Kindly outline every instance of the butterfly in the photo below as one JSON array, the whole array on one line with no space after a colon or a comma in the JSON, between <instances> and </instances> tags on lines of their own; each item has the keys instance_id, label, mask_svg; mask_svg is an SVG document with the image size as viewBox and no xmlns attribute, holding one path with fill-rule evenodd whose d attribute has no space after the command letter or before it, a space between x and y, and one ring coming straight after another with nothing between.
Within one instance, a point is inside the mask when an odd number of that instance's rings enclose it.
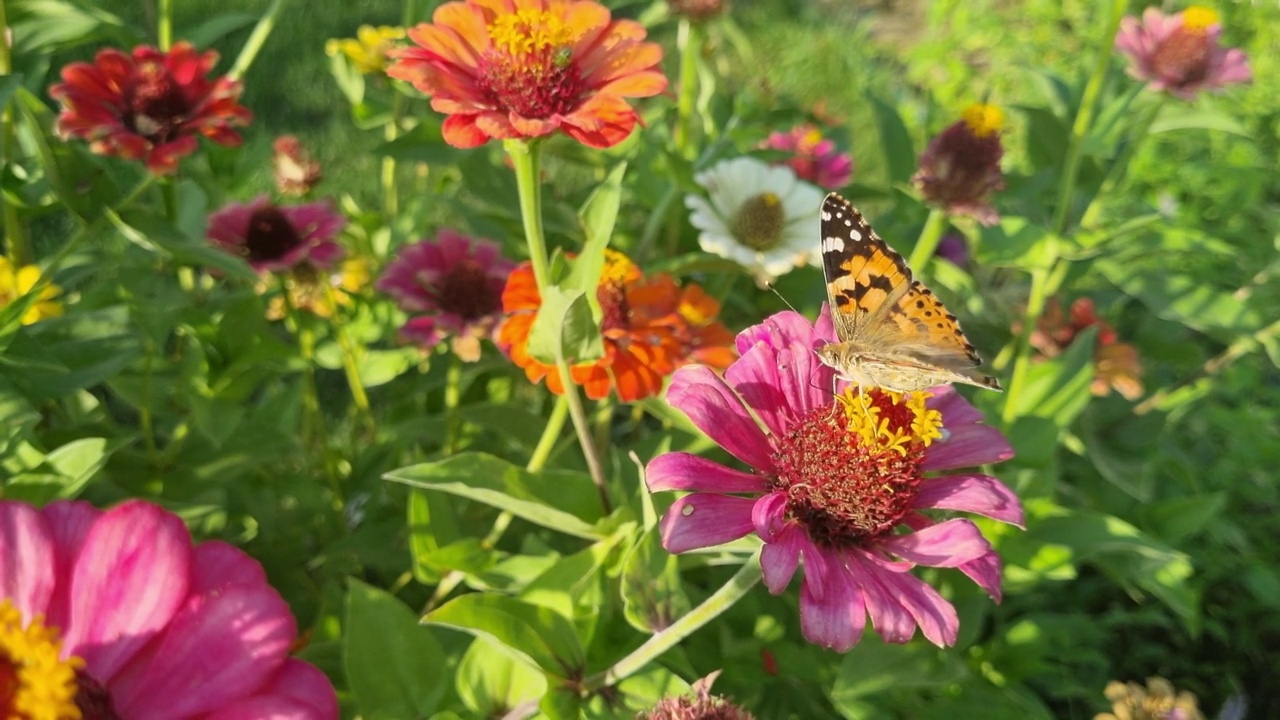
<instances>
[{"instance_id":1,"label":"butterfly","mask_svg":"<svg viewBox=\"0 0 1280 720\"><path fill-rule=\"evenodd\" d=\"M956 318L924 284L914 278L903 257L887 245L849 201L834 192L826 195L821 211L822 261L837 341L821 346L816 352L823 363L835 369L838 375L863 387L878 387L897 392L914 392L945 383L960 382L1001 391L998 379L975 371L982 361L964 334Z\"/></svg>"}]
</instances>

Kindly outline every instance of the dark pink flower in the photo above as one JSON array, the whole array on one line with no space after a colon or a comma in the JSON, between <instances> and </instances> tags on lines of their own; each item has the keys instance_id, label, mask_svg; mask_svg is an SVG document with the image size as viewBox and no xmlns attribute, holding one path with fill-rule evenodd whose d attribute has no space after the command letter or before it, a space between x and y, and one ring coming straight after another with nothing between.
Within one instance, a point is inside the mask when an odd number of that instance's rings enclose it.
<instances>
[{"instance_id":1,"label":"dark pink flower","mask_svg":"<svg viewBox=\"0 0 1280 720\"><path fill-rule=\"evenodd\" d=\"M502 293L508 278L516 264L502 256L498 245L490 241L471 238L445 228L434 239L421 241L403 248L378 281L376 289L391 296L403 310L414 316L400 329L403 336L429 350L445 339L453 337L453 349L463 360L474 361L480 357L480 338L491 337L502 310Z\"/></svg>"},{"instance_id":2,"label":"dark pink flower","mask_svg":"<svg viewBox=\"0 0 1280 720\"><path fill-rule=\"evenodd\" d=\"M1116 38L1116 48L1131 59L1129 73L1136 78L1147 81L1152 89L1166 92L1186 100L1193 100L1197 93L1251 80L1251 72L1244 52L1234 48L1225 48L1220 45L1221 31L1218 14L1213 10L1198 6L1193 6L1168 17L1155 8L1147 8L1141 21L1129 16L1123 20Z\"/></svg>"},{"instance_id":3,"label":"dark pink flower","mask_svg":"<svg viewBox=\"0 0 1280 720\"><path fill-rule=\"evenodd\" d=\"M269 585L262 567L241 550L219 540L195 544L180 517L152 504L134 499L103 512L83 502L57 501L40 510L16 501L0 501L0 611L17 612L28 627L60 627L61 666L74 672L73 701L85 718L147 718L223 720L266 717L323 720L338 718L337 698L328 679L312 665L288 656L297 635L296 622L283 598ZM14 677L13 669L29 659L12 656L13 646L0 653L0 676Z\"/></svg>"},{"instance_id":4,"label":"dark pink flower","mask_svg":"<svg viewBox=\"0 0 1280 720\"><path fill-rule=\"evenodd\" d=\"M991 105L975 104L965 109L962 119L948 127L932 140L921 157L919 169L912 179L926 202L953 215L968 215L988 226L997 222L1000 216L988 200L991 193L1004 187L1000 163L1003 153L1000 134L1003 124L1003 112Z\"/></svg>"},{"instance_id":5,"label":"dark pink flower","mask_svg":"<svg viewBox=\"0 0 1280 720\"><path fill-rule=\"evenodd\" d=\"M329 269L344 256L345 250L334 239L345 226L347 220L326 202L289 206L277 206L264 196L249 203L232 203L210 216L207 236L215 245L232 254L243 258L258 272L288 270L304 262L320 270Z\"/></svg>"},{"instance_id":6,"label":"dark pink flower","mask_svg":"<svg viewBox=\"0 0 1280 720\"><path fill-rule=\"evenodd\" d=\"M211 82L206 77L219 59L215 51L198 52L187 42L177 42L167 53L150 46L138 46L130 55L116 49L104 49L97 54L93 63L75 62L61 69L62 82L52 87L49 94L63 106L55 128L62 138L77 137L89 141L92 152L144 161L151 173L168 174L177 169L179 159L195 152L199 135L219 144L235 148L243 139L233 128L249 124L253 114L238 102L242 84L225 76Z\"/></svg>"},{"instance_id":7,"label":"dark pink flower","mask_svg":"<svg viewBox=\"0 0 1280 720\"><path fill-rule=\"evenodd\" d=\"M788 152L793 154L783 162L794 170L798 178L811 182L827 190L838 190L847 185L851 179L853 164L852 157L837 150L833 141L824 138L818 128L809 124L802 124L785 133L779 132L772 133L765 142L766 148Z\"/></svg>"},{"instance_id":8,"label":"dark pink flower","mask_svg":"<svg viewBox=\"0 0 1280 720\"><path fill-rule=\"evenodd\" d=\"M682 451L654 458L646 472L650 491L691 491L673 504L660 524L664 547L675 553L719 545L755 532L765 543L761 560L764 582L773 594L782 592L803 560L804 576L800 597L802 630L807 640L844 652L861 640L867 615L885 641L905 644L919 627L928 640L940 646L954 644L959 624L954 608L931 587L908 571L916 565L957 568L999 601L1001 559L969 519L939 520L932 511L965 511L1021 526L1024 514L1016 496L995 477L969 472L941 476L925 473L978 466L1012 457L1010 445L999 431L981 423L981 415L948 385L908 396L872 388L860 397L847 383L833 400L833 371L818 360L815 349L835 338L829 313L825 308L816 327L794 312L782 312L738 335L740 358L720 377L707 367L689 367L676 371L667 394L668 402L688 415L695 425L751 469L733 469Z\"/></svg>"}]
</instances>

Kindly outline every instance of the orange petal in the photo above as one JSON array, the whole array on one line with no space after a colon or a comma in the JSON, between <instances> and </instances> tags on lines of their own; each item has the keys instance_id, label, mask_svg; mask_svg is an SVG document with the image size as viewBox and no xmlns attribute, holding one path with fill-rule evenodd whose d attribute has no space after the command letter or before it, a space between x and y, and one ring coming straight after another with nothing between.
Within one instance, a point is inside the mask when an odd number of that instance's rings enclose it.
<instances>
[{"instance_id":1,"label":"orange petal","mask_svg":"<svg viewBox=\"0 0 1280 720\"><path fill-rule=\"evenodd\" d=\"M477 116L453 114L447 117L442 126L442 135L445 142L452 146L460 148L471 148L481 146L489 140L490 136L477 127Z\"/></svg>"}]
</instances>

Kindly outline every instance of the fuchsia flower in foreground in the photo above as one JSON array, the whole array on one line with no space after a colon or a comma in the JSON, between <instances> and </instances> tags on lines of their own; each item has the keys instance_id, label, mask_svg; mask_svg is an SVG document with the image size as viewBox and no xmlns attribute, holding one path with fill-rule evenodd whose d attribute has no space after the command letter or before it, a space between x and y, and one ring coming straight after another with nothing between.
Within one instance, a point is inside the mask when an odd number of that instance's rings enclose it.
<instances>
[{"instance_id":1,"label":"fuchsia flower in foreground","mask_svg":"<svg viewBox=\"0 0 1280 720\"><path fill-rule=\"evenodd\" d=\"M1141 21L1131 17L1124 18L1116 38L1116 48L1131 59L1129 73L1135 78L1149 82L1151 89L1166 92L1185 100L1193 100L1198 92L1251 81L1251 73L1245 53L1238 49L1221 47L1220 42L1222 30L1217 12L1200 6L1194 6L1168 17L1155 8L1146 8Z\"/></svg>"},{"instance_id":2,"label":"fuchsia flower in foreground","mask_svg":"<svg viewBox=\"0 0 1280 720\"><path fill-rule=\"evenodd\" d=\"M764 582L772 593L782 593L803 559L804 575L800 599L802 632L809 641L844 652L860 641L868 614L876 630L887 642L906 643L919 627L928 640L940 646L954 645L959 625L955 609L937 591L909 572L916 565L957 568L999 601L1002 562L970 519L941 519L921 511L963 510L1021 527L1024 513L1016 496L996 478L971 472L936 476L925 473L978 466L1012 457L1010 445L999 431L981 423L981 414L949 386L907 396L874 388L861 398L843 381L839 397L832 399L833 370L819 362L814 349L835 339L830 314L825 308L816 327L795 312L782 312L738 335L740 358L720 377L707 367L689 367L676 371L667 394L668 402L688 416L706 434L752 469L747 471L726 467L689 453L671 452L653 459L646 471L650 491L691 491L673 504L660 524L664 547L673 554L714 546L756 533L765 544L761 560Z\"/></svg>"},{"instance_id":3,"label":"fuchsia flower in foreground","mask_svg":"<svg viewBox=\"0 0 1280 720\"><path fill-rule=\"evenodd\" d=\"M20 502L0 501L0 680L17 681L0 692L0 717L60 718L79 717L85 720L243 720L254 718L325 720L338 718L337 698L327 677L312 665L288 656L297 635L296 622L282 597L269 585L262 567L244 552L220 540L195 544L179 517L145 501L131 500L103 512L83 502L57 501L40 510Z\"/></svg>"},{"instance_id":4,"label":"fuchsia flower in foreground","mask_svg":"<svg viewBox=\"0 0 1280 720\"><path fill-rule=\"evenodd\" d=\"M445 339L452 337L452 349L462 360L475 361L480 357L480 339L491 336L502 311L502 292L516 264L501 255L499 246L491 241L470 238L445 228L432 240L424 240L403 248L396 259L387 267L377 284L377 289L391 296L404 311L415 315L401 329L401 335L429 350Z\"/></svg>"},{"instance_id":5,"label":"fuchsia flower in foreground","mask_svg":"<svg viewBox=\"0 0 1280 720\"><path fill-rule=\"evenodd\" d=\"M346 252L334 239L346 224L345 218L324 202L290 206L277 206L264 196L249 203L232 203L210 216L207 235L214 244L230 253L244 258L255 270L262 272L287 270L305 262L320 270L330 269Z\"/></svg>"},{"instance_id":6,"label":"fuchsia flower in foreground","mask_svg":"<svg viewBox=\"0 0 1280 720\"><path fill-rule=\"evenodd\" d=\"M63 106L55 127L62 138L77 137L88 141L94 153L144 161L151 173L166 174L177 170L179 159L195 152L199 135L223 146L237 147L243 140L233 128L249 124L253 114L238 102L242 84L225 76L211 82L206 77L219 59L215 51L198 52L187 42L177 42L167 53L150 46L138 46L130 55L116 49L104 49L97 54L93 63L74 62L61 70L62 83L52 86L49 94Z\"/></svg>"},{"instance_id":7,"label":"fuchsia flower in foreground","mask_svg":"<svg viewBox=\"0 0 1280 720\"><path fill-rule=\"evenodd\" d=\"M824 138L818 128L809 124L802 124L785 133L779 132L772 133L765 142L765 148L785 151L793 154L783 162L793 170L798 178L815 184L827 190L839 190L849 183L853 169L853 162L850 156L837 150L833 141Z\"/></svg>"}]
</instances>

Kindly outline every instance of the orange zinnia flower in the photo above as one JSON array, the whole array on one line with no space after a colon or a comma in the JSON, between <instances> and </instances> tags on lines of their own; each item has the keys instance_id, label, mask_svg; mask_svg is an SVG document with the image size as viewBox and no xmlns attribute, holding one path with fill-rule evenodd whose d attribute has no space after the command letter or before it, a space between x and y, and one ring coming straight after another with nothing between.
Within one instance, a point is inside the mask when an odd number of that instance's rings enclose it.
<instances>
[{"instance_id":1,"label":"orange zinnia flower","mask_svg":"<svg viewBox=\"0 0 1280 720\"><path fill-rule=\"evenodd\" d=\"M407 81L431 98L432 109L448 115L443 126L443 140L456 147L476 147L492 139L525 139L548 135L560 130L591 148L608 148L626 139L640 118L623 98L652 96L665 90L668 81L658 68L663 52L657 44L644 42L645 29L631 20L612 20L608 9L590 0L468 0L446 3L435 10L432 23L423 23L407 31L415 46L392 51L395 61L388 71L389 76Z\"/></svg>"},{"instance_id":2,"label":"orange zinnia flower","mask_svg":"<svg viewBox=\"0 0 1280 720\"><path fill-rule=\"evenodd\" d=\"M603 310L601 327L604 349L603 358L571 366L571 377L593 400L606 397L613 387L625 403L657 395L666 377L679 367L693 361L723 369L736 358L731 332L716 320L720 304L694 284L679 288L668 274L659 274L647 279L625 255L610 250L596 293ZM535 384L545 377L549 390L562 395L564 387L554 365L541 363L527 352L528 336L542 300L530 264L525 262L510 275L503 296L503 311L508 314L498 332L498 344Z\"/></svg>"}]
</instances>

